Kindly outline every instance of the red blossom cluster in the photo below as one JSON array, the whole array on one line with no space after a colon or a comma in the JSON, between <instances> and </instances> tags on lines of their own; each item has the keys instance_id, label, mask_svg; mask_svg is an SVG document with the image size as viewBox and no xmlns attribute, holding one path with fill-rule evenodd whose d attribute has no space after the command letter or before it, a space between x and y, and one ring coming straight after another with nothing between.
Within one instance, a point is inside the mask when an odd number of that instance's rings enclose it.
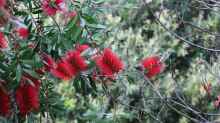
<instances>
[{"instance_id":1,"label":"red blossom cluster","mask_svg":"<svg viewBox=\"0 0 220 123\"><path fill-rule=\"evenodd\" d=\"M27 39L29 36L29 30L25 27L19 27L16 31L19 37L23 39Z\"/></svg>"},{"instance_id":2,"label":"red blossom cluster","mask_svg":"<svg viewBox=\"0 0 220 123\"><path fill-rule=\"evenodd\" d=\"M39 105L40 105L39 101L40 83L41 83L40 80L37 79L28 74L24 74L21 79L19 87L16 90L15 95L16 103L19 109L19 112L21 116L25 116L32 111L37 110L39 110ZM10 116L11 112L11 102L10 97L7 91L1 87L0 88L0 115L6 117Z\"/></svg>"},{"instance_id":3,"label":"red blossom cluster","mask_svg":"<svg viewBox=\"0 0 220 123\"><path fill-rule=\"evenodd\" d=\"M10 108L11 109L10 95L9 97L8 91L7 93L5 90L4 91L2 87L0 87L0 115L6 117L10 116L11 112Z\"/></svg>"},{"instance_id":4,"label":"red blossom cluster","mask_svg":"<svg viewBox=\"0 0 220 123\"><path fill-rule=\"evenodd\" d=\"M69 80L73 78L79 73L82 71L86 70L88 66L86 63L86 59L81 56L81 53L89 47L88 45L78 45L75 50L68 51L61 59L56 62L52 58L51 56L44 54L43 56L43 60L45 65L46 71L50 71L52 75L63 80Z\"/></svg>"},{"instance_id":5,"label":"red blossom cluster","mask_svg":"<svg viewBox=\"0 0 220 123\"><path fill-rule=\"evenodd\" d=\"M111 49L107 48L105 48L102 54L96 57L95 60L97 66L102 76L110 78L114 78L114 74L118 73L119 72L124 68L124 64L115 53L113 53Z\"/></svg>"},{"instance_id":6,"label":"red blossom cluster","mask_svg":"<svg viewBox=\"0 0 220 123\"><path fill-rule=\"evenodd\" d=\"M80 73L80 72L85 71L88 69L88 65L86 63L86 59L80 55L82 52L89 48L89 46L87 45L76 45L76 49L74 50L68 51L61 59L56 62L52 58L51 56L44 54L43 56L43 60L45 65L44 68L48 71L50 71L52 75L60 79L65 80L69 80L73 78ZM96 54L91 57L94 62L95 62L98 69L98 73L96 70L93 72L93 76L114 79L117 74L118 73L122 70L123 70L125 66L123 62L118 56L118 55L113 52L110 48L105 48L100 54ZM150 57L146 58L141 62L145 72L146 77L151 78L162 72L165 66L158 56L152 56L154 57Z\"/></svg>"},{"instance_id":7,"label":"red blossom cluster","mask_svg":"<svg viewBox=\"0 0 220 123\"><path fill-rule=\"evenodd\" d=\"M142 66L143 68L144 66L145 74L148 78L151 78L162 72L165 66L163 62L161 62L160 57L156 56L154 56L146 58L141 62Z\"/></svg>"},{"instance_id":8,"label":"red blossom cluster","mask_svg":"<svg viewBox=\"0 0 220 123\"><path fill-rule=\"evenodd\" d=\"M33 77L28 74L24 74L21 79L20 84L15 93L16 97L16 102L18 106L20 113L21 116L25 116L26 115L32 111L34 110L38 110L39 108L39 98L40 84L40 80L37 79Z\"/></svg>"}]
</instances>

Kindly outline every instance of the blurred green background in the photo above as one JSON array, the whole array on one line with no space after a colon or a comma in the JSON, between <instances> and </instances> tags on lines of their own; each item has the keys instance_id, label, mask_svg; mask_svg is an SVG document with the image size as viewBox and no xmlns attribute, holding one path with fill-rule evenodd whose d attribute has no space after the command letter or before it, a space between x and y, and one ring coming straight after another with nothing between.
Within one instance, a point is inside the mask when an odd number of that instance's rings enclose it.
<instances>
[{"instance_id":1,"label":"blurred green background","mask_svg":"<svg viewBox=\"0 0 220 123\"><path fill-rule=\"evenodd\" d=\"M100 33L94 34L93 39L98 41L97 43L105 47L111 47L126 63L127 70L121 74L115 82L103 89L102 85L97 83L97 89L94 96L90 94L84 96L73 88L69 83L61 83L57 88L58 92L63 100L63 106L67 109L62 118L58 118L60 123L64 122L81 123L158 123L156 122L174 123L206 122L206 120L218 122L218 109L213 104L219 92L219 63L218 52L213 52L198 48L188 45L173 35L175 34L184 39L193 43L209 48L220 49L219 33L220 29L219 2L210 0L98 0L94 2L94 9L100 10L100 14L94 15L104 26L100 25L104 30ZM166 101L161 100L149 84L145 88L141 88L144 82L143 78L137 74L135 67L142 58L154 55L160 55L165 58L166 66L165 71L152 80L154 87L162 94ZM210 95L208 95L203 86L209 83L212 85ZM157 21L157 19L166 26L167 30L162 27ZM139 94L140 88L144 90L144 97Z\"/></svg>"}]
</instances>

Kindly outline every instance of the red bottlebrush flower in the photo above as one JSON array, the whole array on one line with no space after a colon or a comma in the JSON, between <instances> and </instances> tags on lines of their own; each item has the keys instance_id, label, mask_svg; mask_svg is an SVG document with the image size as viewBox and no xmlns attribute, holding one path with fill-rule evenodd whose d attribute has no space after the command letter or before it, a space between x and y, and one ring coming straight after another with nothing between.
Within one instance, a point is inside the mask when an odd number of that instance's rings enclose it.
<instances>
[{"instance_id":1,"label":"red bottlebrush flower","mask_svg":"<svg viewBox=\"0 0 220 123\"><path fill-rule=\"evenodd\" d=\"M53 69L51 69L52 76L53 74L54 76L64 80L69 80L79 73L79 72L83 71L87 69L87 65L84 58L80 56L80 52L76 51L69 51L65 56L63 59L58 62L56 67Z\"/></svg>"},{"instance_id":2,"label":"red bottlebrush flower","mask_svg":"<svg viewBox=\"0 0 220 123\"><path fill-rule=\"evenodd\" d=\"M23 116L27 115L29 112L27 103L25 98L26 96L25 89L24 85L22 86L21 86L17 89L15 93L16 101L17 104L19 109L20 114Z\"/></svg>"},{"instance_id":3,"label":"red bottlebrush flower","mask_svg":"<svg viewBox=\"0 0 220 123\"><path fill-rule=\"evenodd\" d=\"M3 33L1 31L0 33L0 48L7 48L8 46L8 42L5 37Z\"/></svg>"},{"instance_id":4,"label":"red bottlebrush flower","mask_svg":"<svg viewBox=\"0 0 220 123\"><path fill-rule=\"evenodd\" d=\"M65 80L69 80L73 77L72 76L76 74L76 70L73 68L72 67L69 63L64 60L60 60L57 64L58 65L54 68L50 70L52 74L53 75L58 78Z\"/></svg>"},{"instance_id":5,"label":"red bottlebrush flower","mask_svg":"<svg viewBox=\"0 0 220 123\"><path fill-rule=\"evenodd\" d=\"M10 97L8 93L4 91L2 91L4 90L0 88L0 106L1 104L0 109L0 115L6 117L10 116L11 113L10 108L11 110L10 101Z\"/></svg>"},{"instance_id":6,"label":"red bottlebrush flower","mask_svg":"<svg viewBox=\"0 0 220 123\"><path fill-rule=\"evenodd\" d=\"M81 53L89 48L89 46L85 44L82 45L78 44L76 46L76 51L80 52Z\"/></svg>"},{"instance_id":7,"label":"red bottlebrush flower","mask_svg":"<svg viewBox=\"0 0 220 123\"><path fill-rule=\"evenodd\" d=\"M20 111L20 114L23 116L27 115L29 113L34 110L38 110L39 108L39 98L40 84L40 80L37 79L33 77L28 74L24 74L26 75L23 75L21 81L20 80L20 85L16 91L15 96L16 94L16 101ZM32 82L32 84L29 83Z\"/></svg>"},{"instance_id":8,"label":"red bottlebrush flower","mask_svg":"<svg viewBox=\"0 0 220 123\"><path fill-rule=\"evenodd\" d=\"M146 73L145 75L149 78L151 78L157 75L163 71L165 65L160 61L160 57L156 56L152 56L152 57L145 58L142 62L143 63L141 63L144 68L145 68L146 72Z\"/></svg>"},{"instance_id":9,"label":"red bottlebrush flower","mask_svg":"<svg viewBox=\"0 0 220 123\"><path fill-rule=\"evenodd\" d=\"M21 27L16 30L16 31L19 37L23 39L25 39L29 37L29 30L28 29L24 27Z\"/></svg>"},{"instance_id":10,"label":"red bottlebrush flower","mask_svg":"<svg viewBox=\"0 0 220 123\"><path fill-rule=\"evenodd\" d=\"M4 7L6 4L6 0L0 0L0 7Z\"/></svg>"},{"instance_id":11,"label":"red bottlebrush flower","mask_svg":"<svg viewBox=\"0 0 220 123\"><path fill-rule=\"evenodd\" d=\"M43 3L42 8L44 12L45 13L49 16L54 16L58 10L61 10L61 5L63 2L63 0L44 0Z\"/></svg>"},{"instance_id":12,"label":"red bottlebrush flower","mask_svg":"<svg viewBox=\"0 0 220 123\"><path fill-rule=\"evenodd\" d=\"M114 78L113 75L114 74L119 72L124 68L124 64L123 63L115 53L113 53L111 49L107 48L105 50L104 48L103 54L100 56L99 56L96 58L95 59L96 64L100 71L102 75L107 77L110 78Z\"/></svg>"},{"instance_id":13,"label":"red bottlebrush flower","mask_svg":"<svg viewBox=\"0 0 220 123\"><path fill-rule=\"evenodd\" d=\"M45 69L47 71L49 71L55 67L56 67L56 64L53 58L49 55L45 53L44 52L41 56L43 60Z\"/></svg>"},{"instance_id":14,"label":"red bottlebrush flower","mask_svg":"<svg viewBox=\"0 0 220 123\"><path fill-rule=\"evenodd\" d=\"M76 72L78 72L83 71L87 69L87 65L84 58L81 56L80 57L80 52L76 51L71 51L67 52L67 53L65 57L65 59L70 65L71 63L72 68L76 70Z\"/></svg>"},{"instance_id":15,"label":"red bottlebrush flower","mask_svg":"<svg viewBox=\"0 0 220 123\"><path fill-rule=\"evenodd\" d=\"M39 102L39 89L36 87L32 85L28 84L25 89L26 89L26 94L27 92L26 97L27 99L26 100L28 104L30 112L32 110L38 110L40 105Z\"/></svg>"}]
</instances>

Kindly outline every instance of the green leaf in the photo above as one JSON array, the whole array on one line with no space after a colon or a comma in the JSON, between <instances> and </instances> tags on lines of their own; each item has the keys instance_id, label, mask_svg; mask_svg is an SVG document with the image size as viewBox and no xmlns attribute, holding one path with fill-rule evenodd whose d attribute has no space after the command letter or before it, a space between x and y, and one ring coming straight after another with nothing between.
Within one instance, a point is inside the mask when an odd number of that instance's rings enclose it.
<instances>
[{"instance_id":1,"label":"green leaf","mask_svg":"<svg viewBox=\"0 0 220 123\"><path fill-rule=\"evenodd\" d=\"M27 12L23 11L16 11L15 14L15 16L27 16L29 14Z\"/></svg>"},{"instance_id":2,"label":"green leaf","mask_svg":"<svg viewBox=\"0 0 220 123\"><path fill-rule=\"evenodd\" d=\"M22 69L20 64L17 65L16 74L16 80L18 83L21 79L22 73Z\"/></svg>"},{"instance_id":3,"label":"green leaf","mask_svg":"<svg viewBox=\"0 0 220 123\"><path fill-rule=\"evenodd\" d=\"M38 74L34 71L26 69L24 69L25 72L29 74L33 77L35 78L39 78Z\"/></svg>"},{"instance_id":4,"label":"green leaf","mask_svg":"<svg viewBox=\"0 0 220 123\"><path fill-rule=\"evenodd\" d=\"M82 19L85 19L87 23L93 24L97 24L97 20L93 17L89 15L84 14L82 17L84 18Z\"/></svg>"},{"instance_id":5,"label":"green leaf","mask_svg":"<svg viewBox=\"0 0 220 123\"><path fill-rule=\"evenodd\" d=\"M9 70L8 69L7 65L3 63L0 63L0 69L4 70L5 71Z\"/></svg>"},{"instance_id":6,"label":"green leaf","mask_svg":"<svg viewBox=\"0 0 220 123\"><path fill-rule=\"evenodd\" d=\"M77 41L80 36L81 35L83 30L81 29L83 28L78 27L80 28L76 28L75 32L74 30L73 39L72 37L73 41Z\"/></svg>"},{"instance_id":7,"label":"green leaf","mask_svg":"<svg viewBox=\"0 0 220 123\"><path fill-rule=\"evenodd\" d=\"M106 29L106 26L105 25L97 24L88 24L87 26L91 28L100 29Z\"/></svg>"},{"instance_id":8,"label":"green leaf","mask_svg":"<svg viewBox=\"0 0 220 123\"><path fill-rule=\"evenodd\" d=\"M43 10L39 9L32 12L34 14L38 14L42 12L42 11Z\"/></svg>"},{"instance_id":9,"label":"green leaf","mask_svg":"<svg viewBox=\"0 0 220 123\"><path fill-rule=\"evenodd\" d=\"M66 29L64 30L68 30L66 31L73 29L75 26L77 22L78 20L79 22L79 16L75 16L74 18L70 20L70 21L67 25Z\"/></svg>"},{"instance_id":10,"label":"green leaf","mask_svg":"<svg viewBox=\"0 0 220 123\"><path fill-rule=\"evenodd\" d=\"M80 82L80 77L76 77L73 82L73 85L77 93L78 92L81 90L80 84L81 80Z\"/></svg>"},{"instance_id":11,"label":"green leaf","mask_svg":"<svg viewBox=\"0 0 220 123\"><path fill-rule=\"evenodd\" d=\"M73 43L77 41L81 35L83 31L82 27L80 27L77 23L79 20L80 19L79 16L74 17L69 23L68 23L66 28L65 29L65 38L70 41L72 42L68 42L72 44Z\"/></svg>"},{"instance_id":12,"label":"green leaf","mask_svg":"<svg viewBox=\"0 0 220 123\"><path fill-rule=\"evenodd\" d=\"M33 55L31 54L33 54L33 50L29 48L27 48L19 52L20 58L27 60L32 59Z\"/></svg>"}]
</instances>

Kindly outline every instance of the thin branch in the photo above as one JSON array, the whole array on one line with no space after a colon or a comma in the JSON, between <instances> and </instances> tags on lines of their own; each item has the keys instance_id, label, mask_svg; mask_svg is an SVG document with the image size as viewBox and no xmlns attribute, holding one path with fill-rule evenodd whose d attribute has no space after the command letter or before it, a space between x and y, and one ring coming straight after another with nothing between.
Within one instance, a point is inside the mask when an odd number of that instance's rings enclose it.
<instances>
[{"instance_id":1,"label":"thin branch","mask_svg":"<svg viewBox=\"0 0 220 123\"><path fill-rule=\"evenodd\" d=\"M194 47L199 48L203 50L214 52L220 52L220 49L215 49L209 48L193 43L193 41L185 39L185 38L179 35L173 31L171 30L167 27L166 26L165 24L160 21L160 20L154 13L149 6L148 3L147 3L143 0L144 3L149 11L155 19L156 22L165 30L172 36L189 45Z\"/></svg>"}]
</instances>

